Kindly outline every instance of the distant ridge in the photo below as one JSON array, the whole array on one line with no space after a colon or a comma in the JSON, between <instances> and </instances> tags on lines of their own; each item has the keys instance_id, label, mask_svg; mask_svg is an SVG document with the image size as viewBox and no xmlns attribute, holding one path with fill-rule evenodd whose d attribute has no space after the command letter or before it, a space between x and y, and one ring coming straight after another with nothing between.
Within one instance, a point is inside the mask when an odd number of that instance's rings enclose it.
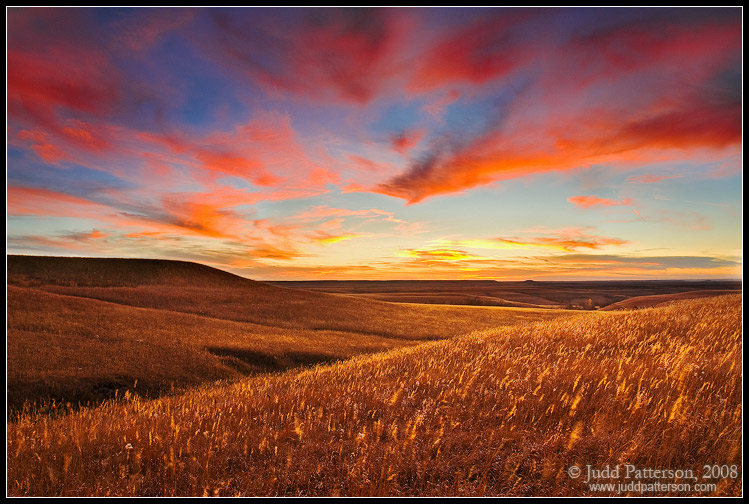
<instances>
[{"instance_id":1,"label":"distant ridge","mask_svg":"<svg viewBox=\"0 0 749 504\"><path fill-rule=\"evenodd\" d=\"M211 267L192 262L176 260L121 258L61 257L39 256L9 255L7 259L8 275L8 285L32 286L40 284L82 287L132 287L142 285L159 285L163 284L201 286L251 286L257 282Z\"/></svg>"},{"instance_id":2,"label":"distant ridge","mask_svg":"<svg viewBox=\"0 0 749 504\"><path fill-rule=\"evenodd\" d=\"M275 372L377 352L491 328L570 315L564 311L444 306L408 305L279 287L241 277L200 264L169 260L50 257L7 255L6 404L10 413L19 411L27 400L44 408L59 404L93 404L127 392L152 397L170 393L173 388L188 387L221 379L235 380L244 375Z\"/></svg>"}]
</instances>

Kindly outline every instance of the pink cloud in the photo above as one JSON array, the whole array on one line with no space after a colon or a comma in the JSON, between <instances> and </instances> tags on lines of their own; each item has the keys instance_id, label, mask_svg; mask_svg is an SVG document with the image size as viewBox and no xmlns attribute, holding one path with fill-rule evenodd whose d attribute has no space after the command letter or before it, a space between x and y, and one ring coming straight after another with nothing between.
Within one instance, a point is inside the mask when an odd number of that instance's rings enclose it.
<instances>
[{"instance_id":1,"label":"pink cloud","mask_svg":"<svg viewBox=\"0 0 749 504\"><path fill-rule=\"evenodd\" d=\"M299 16L290 16L283 30L273 26L275 19L263 24L261 14L254 16L228 16L223 13L215 13L214 20L219 35L213 40L205 40L202 48L210 53L213 58L226 61L229 68L238 68L271 92L287 92L316 99L330 99L359 104L367 103L384 91L400 69L400 54L411 24L409 12L404 10L354 8L350 9L319 9L298 12Z\"/></svg>"},{"instance_id":2,"label":"pink cloud","mask_svg":"<svg viewBox=\"0 0 749 504\"><path fill-rule=\"evenodd\" d=\"M390 144L393 149L401 155L405 155L418 144L425 134L425 131L421 130L404 130L399 133L390 135Z\"/></svg>"},{"instance_id":3,"label":"pink cloud","mask_svg":"<svg viewBox=\"0 0 749 504\"><path fill-rule=\"evenodd\" d=\"M538 248L564 251L568 252L580 249L596 249L612 245L616 246L626 244L630 242L618 238L595 235L580 229L573 228L546 232L545 236L521 237L506 237L486 239L473 239L451 242L450 245L470 248L487 249Z\"/></svg>"},{"instance_id":4,"label":"pink cloud","mask_svg":"<svg viewBox=\"0 0 749 504\"><path fill-rule=\"evenodd\" d=\"M87 218L96 215L109 215L113 210L108 206L85 199L56 191L46 189L15 186L7 186L7 214L16 216L25 215L58 216Z\"/></svg>"},{"instance_id":5,"label":"pink cloud","mask_svg":"<svg viewBox=\"0 0 749 504\"><path fill-rule=\"evenodd\" d=\"M594 196L575 196L568 198L568 201L581 208L590 208L596 206L630 206L632 202L631 198L626 198L620 201L605 198L601 198Z\"/></svg>"},{"instance_id":6,"label":"pink cloud","mask_svg":"<svg viewBox=\"0 0 749 504\"><path fill-rule=\"evenodd\" d=\"M487 128L471 134L459 129L446 133L445 140L435 144L420 158L412 161L402 172L374 186L373 191L405 199L412 204L433 196L461 192L480 185L541 173L567 170L599 164L638 167L657 161L691 160L698 152L710 152L712 159L735 155L742 141L740 79L737 67L741 44L739 17L728 15L703 18L692 12L680 11L674 20L660 15L633 17L616 24L575 31L565 47L565 58L557 58L558 40L551 36L529 40L527 28L547 19L550 11L518 11L514 26L511 16L484 19L446 36L429 47L414 73L410 89L415 92L452 88L460 82L477 88L490 80L503 78L503 107L489 110L486 117L500 116L502 120L490 120Z\"/></svg>"},{"instance_id":7,"label":"pink cloud","mask_svg":"<svg viewBox=\"0 0 749 504\"><path fill-rule=\"evenodd\" d=\"M465 82L479 84L509 74L524 62L536 50L531 40L523 40L518 36L523 22L534 16L532 11L514 10L487 16L468 26L463 27L443 37L425 51L416 62L416 68L409 84L409 89L413 92L422 92L448 85Z\"/></svg>"}]
</instances>

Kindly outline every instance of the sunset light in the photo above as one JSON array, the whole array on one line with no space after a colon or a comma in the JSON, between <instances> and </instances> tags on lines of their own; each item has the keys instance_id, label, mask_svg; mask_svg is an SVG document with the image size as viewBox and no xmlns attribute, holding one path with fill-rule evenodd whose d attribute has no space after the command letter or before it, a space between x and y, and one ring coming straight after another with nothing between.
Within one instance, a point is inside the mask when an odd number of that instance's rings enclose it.
<instances>
[{"instance_id":1,"label":"sunset light","mask_svg":"<svg viewBox=\"0 0 749 504\"><path fill-rule=\"evenodd\" d=\"M596 280L601 279L739 279L742 275L742 15L741 8L385 8L363 9L298 8L7 8L7 252L28 255L176 259L194 261L257 280L396 279Z\"/></svg>"}]
</instances>

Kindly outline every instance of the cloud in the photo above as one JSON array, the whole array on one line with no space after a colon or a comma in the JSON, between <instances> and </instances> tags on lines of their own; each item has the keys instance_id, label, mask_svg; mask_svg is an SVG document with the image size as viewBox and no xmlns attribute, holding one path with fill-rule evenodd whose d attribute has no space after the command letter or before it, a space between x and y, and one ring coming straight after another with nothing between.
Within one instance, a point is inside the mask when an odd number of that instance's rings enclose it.
<instances>
[{"instance_id":1,"label":"cloud","mask_svg":"<svg viewBox=\"0 0 749 504\"><path fill-rule=\"evenodd\" d=\"M599 174L587 195L612 181L611 170L638 170L613 179L642 184L686 176L674 190L688 190L688 178L738 176L741 165L742 127L741 9L141 9L9 8L7 15L8 215L15 232L27 233L36 250L89 246L98 253L204 258L218 265L237 260L264 273L270 265L300 259L299 270L344 275L393 268L381 275L449 277L451 271L490 276L492 266L517 276L556 265L576 272L571 263L480 257L474 249L535 252L546 257L612 250L629 242L587 229L516 231L474 240L419 244L417 233L432 225L431 232L455 233L452 222L404 222L395 200L350 192L376 192L414 203L502 181L555 172ZM330 267L312 264L322 245L348 240L340 249L406 236L411 254L363 268ZM710 228L706 218L681 209L686 199L701 199L674 193L661 209L641 208L637 226L655 221L665 229ZM631 205L630 199L575 195L569 202L588 209ZM624 276L653 265L610 263ZM700 270L704 265L670 264L664 274ZM655 162L674 174L666 177L653 172ZM580 271L604 275L604 267ZM727 229L723 223L713 231L720 237ZM363 255L373 260L377 246ZM421 215L412 207L402 215Z\"/></svg>"},{"instance_id":2,"label":"cloud","mask_svg":"<svg viewBox=\"0 0 749 504\"><path fill-rule=\"evenodd\" d=\"M87 218L93 215L101 216L110 214L113 210L109 206L86 199L60 192L41 188L13 186L7 186L7 211L9 216L26 216L30 215L60 217L76 217Z\"/></svg>"},{"instance_id":3,"label":"cloud","mask_svg":"<svg viewBox=\"0 0 749 504\"><path fill-rule=\"evenodd\" d=\"M163 202L163 209L169 214L168 223L209 237L228 238L240 241L247 226L247 219L242 215L212 202L203 200L202 194L196 194L193 199L184 199L184 195L173 195L165 196Z\"/></svg>"},{"instance_id":4,"label":"cloud","mask_svg":"<svg viewBox=\"0 0 749 504\"><path fill-rule=\"evenodd\" d=\"M118 73L101 53L94 49L57 47L50 50L47 55L31 54L18 50L12 49L8 51L8 89L9 111L15 115L25 115L34 116L45 122L52 122L56 115L56 108L61 107L84 112L95 112L108 109L117 97L117 79Z\"/></svg>"},{"instance_id":5,"label":"cloud","mask_svg":"<svg viewBox=\"0 0 749 504\"><path fill-rule=\"evenodd\" d=\"M732 259L704 256L644 256L628 255L568 254L555 257L551 260L558 263L585 265L597 265L601 266L616 265L635 267L652 270L662 270L668 268L709 269L738 266L742 263Z\"/></svg>"},{"instance_id":6,"label":"cloud","mask_svg":"<svg viewBox=\"0 0 749 504\"><path fill-rule=\"evenodd\" d=\"M254 258L267 259L286 261L291 261L306 256L297 249L292 247L281 247L264 244L257 244L253 246L252 245L250 253ZM238 263L229 263L235 267ZM257 265L257 261L253 262Z\"/></svg>"},{"instance_id":7,"label":"cloud","mask_svg":"<svg viewBox=\"0 0 749 504\"><path fill-rule=\"evenodd\" d=\"M70 238L78 241L97 240L105 239L111 236L110 233L106 233L101 231L97 229L94 229L89 232L71 233L73 234L68 235Z\"/></svg>"},{"instance_id":8,"label":"cloud","mask_svg":"<svg viewBox=\"0 0 749 504\"><path fill-rule=\"evenodd\" d=\"M319 236L314 239L315 242L321 245L326 245L340 242L341 241L347 240L355 238L360 235L353 233L348 233L340 235L334 235L323 233L319 233Z\"/></svg>"},{"instance_id":9,"label":"cloud","mask_svg":"<svg viewBox=\"0 0 749 504\"><path fill-rule=\"evenodd\" d=\"M418 144L425 134L425 132L420 130L413 131L405 130L395 134L391 134L390 139L390 144L393 149L401 155L405 155Z\"/></svg>"},{"instance_id":10,"label":"cloud","mask_svg":"<svg viewBox=\"0 0 749 504\"><path fill-rule=\"evenodd\" d=\"M407 249L401 252L403 255L429 261L450 262L470 260L481 259L480 257L469 254L463 250L444 248L439 248L435 249Z\"/></svg>"},{"instance_id":11,"label":"cloud","mask_svg":"<svg viewBox=\"0 0 749 504\"><path fill-rule=\"evenodd\" d=\"M191 22L195 17L195 11L191 9L159 8L150 8L146 10L135 10L119 21L113 26L114 36L114 44L121 46L129 51L143 51L153 46L169 32L183 27Z\"/></svg>"},{"instance_id":12,"label":"cloud","mask_svg":"<svg viewBox=\"0 0 749 504\"><path fill-rule=\"evenodd\" d=\"M681 178L681 175L661 176L654 175L650 174L644 174L644 175L628 177L625 182L643 184L656 183L662 180L677 178Z\"/></svg>"},{"instance_id":13,"label":"cloud","mask_svg":"<svg viewBox=\"0 0 749 504\"><path fill-rule=\"evenodd\" d=\"M180 162L185 166L199 169L197 175L209 181L214 181L221 176L231 176L246 180L259 187L278 189L263 191L266 199L275 199L304 197L327 192L327 184L339 184L340 178L337 173L323 166L310 156L306 147L301 143L291 125L289 116L272 112L258 112L250 122L237 125L227 131L217 131L201 134L179 131L158 134L142 133L138 135L140 140L165 149L177 157L173 162Z\"/></svg>"},{"instance_id":14,"label":"cloud","mask_svg":"<svg viewBox=\"0 0 749 504\"><path fill-rule=\"evenodd\" d=\"M69 156L60 146L53 144L47 133L38 129L32 130L22 130L17 133L18 139L30 141L32 150L45 161L55 165Z\"/></svg>"},{"instance_id":15,"label":"cloud","mask_svg":"<svg viewBox=\"0 0 749 504\"><path fill-rule=\"evenodd\" d=\"M353 162L355 167L364 169L370 171L378 171L378 165L374 162L366 158L353 154L349 154L347 157Z\"/></svg>"},{"instance_id":16,"label":"cloud","mask_svg":"<svg viewBox=\"0 0 749 504\"><path fill-rule=\"evenodd\" d=\"M172 153L179 155L181 160L186 164L200 167L214 178L219 175L229 175L248 180L262 186L266 186L278 181L267 172L264 165L253 153L239 152L237 146L241 144L241 136L237 133L233 139L227 135L203 138L191 138L176 134L165 135L159 134L141 133L140 138L144 141L162 145L170 149Z\"/></svg>"},{"instance_id":17,"label":"cloud","mask_svg":"<svg viewBox=\"0 0 749 504\"><path fill-rule=\"evenodd\" d=\"M538 248L570 252L579 249L598 249L612 245L617 246L629 243L628 241L617 238L593 235L579 229L563 229L565 230L550 231L546 233L551 236L517 237L459 240L448 242L454 245L479 249L529 249Z\"/></svg>"},{"instance_id":18,"label":"cloud","mask_svg":"<svg viewBox=\"0 0 749 504\"><path fill-rule=\"evenodd\" d=\"M418 89L430 89L464 80L483 90L486 106L469 111L475 117L469 128L449 124L441 138L397 175L373 187L373 191L404 199L413 204L430 197L461 192L481 185L543 173L599 165L635 168L659 161L686 161L700 155L713 160L733 156L741 144L741 124L740 19L733 13L702 17L689 13L676 12L672 20L668 11L625 11L619 26L601 11L585 11L559 11L560 18L551 20L549 11L532 11L521 14L516 26L492 32L493 24L508 21L491 19L478 22L474 35L460 31L435 46L434 55L413 85ZM561 29L555 36L543 37L522 45L524 29L539 25L543 20ZM586 16L607 21L599 27L585 24ZM533 52L534 58L521 58L518 51ZM559 59L558 45L565 47L565 58ZM491 88L481 83L501 77ZM490 103L505 103L499 110ZM477 50L481 56L471 59Z\"/></svg>"},{"instance_id":19,"label":"cloud","mask_svg":"<svg viewBox=\"0 0 749 504\"><path fill-rule=\"evenodd\" d=\"M382 92L399 67L398 56L410 17L407 11L396 11L380 8L369 9L359 8L337 9L319 9L289 10L270 17L256 11L213 11L215 35L204 40L204 48L211 53L211 57L226 61L229 69L239 68L270 92L285 92L317 99L340 100L353 103L366 103Z\"/></svg>"},{"instance_id":20,"label":"cloud","mask_svg":"<svg viewBox=\"0 0 749 504\"><path fill-rule=\"evenodd\" d=\"M399 223L405 222L394 217L394 213L374 208L354 210L330 207L326 205L320 205L290 217L289 220L312 221L316 221L328 219L334 217L356 217L383 218L384 220Z\"/></svg>"},{"instance_id":21,"label":"cloud","mask_svg":"<svg viewBox=\"0 0 749 504\"><path fill-rule=\"evenodd\" d=\"M102 33L92 21L93 10L87 9L16 9L8 9L7 92L8 116L59 132L62 113L68 112L101 115L112 113L122 96L125 81L119 69L112 62L101 42Z\"/></svg>"},{"instance_id":22,"label":"cloud","mask_svg":"<svg viewBox=\"0 0 749 504\"><path fill-rule=\"evenodd\" d=\"M620 201L592 196L575 196L568 198L568 201L581 208L585 208L585 209L597 206L631 206L632 202L631 198L626 198Z\"/></svg>"},{"instance_id":23,"label":"cloud","mask_svg":"<svg viewBox=\"0 0 749 504\"><path fill-rule=\"evenodd\" d=\"M474 84L481 84L493 79L507 75L527 61L534 51L533 40L522 32L524 23L534 16L534 11L522 9L490 12L479 20L466 26L462 26L443 37L423 53L415 63L416 67L409 84L409 89L413 92L422 92L448 85L466 82Z\"/></svg>"}]
</instances>

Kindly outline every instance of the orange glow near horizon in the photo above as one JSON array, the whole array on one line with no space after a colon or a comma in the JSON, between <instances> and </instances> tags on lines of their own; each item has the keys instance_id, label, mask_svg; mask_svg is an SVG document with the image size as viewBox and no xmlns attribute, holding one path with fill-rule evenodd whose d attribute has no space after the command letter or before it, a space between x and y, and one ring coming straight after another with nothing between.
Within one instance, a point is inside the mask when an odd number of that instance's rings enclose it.
<instances>
[{"instance_id":1,"label":"orange glow near horizon","mask_svg":"<svg viewBox=\"0 0 749 504\"><path fill-rule=\"evenodd\" d=\"M268 9L10 8L7 13L7 253L171 258L201 262L257 279L315 278L497 278L740 278L742 274L742 29L740 8L575 8L529 9L479 8Z\"/></svg>"}]
</instances>

